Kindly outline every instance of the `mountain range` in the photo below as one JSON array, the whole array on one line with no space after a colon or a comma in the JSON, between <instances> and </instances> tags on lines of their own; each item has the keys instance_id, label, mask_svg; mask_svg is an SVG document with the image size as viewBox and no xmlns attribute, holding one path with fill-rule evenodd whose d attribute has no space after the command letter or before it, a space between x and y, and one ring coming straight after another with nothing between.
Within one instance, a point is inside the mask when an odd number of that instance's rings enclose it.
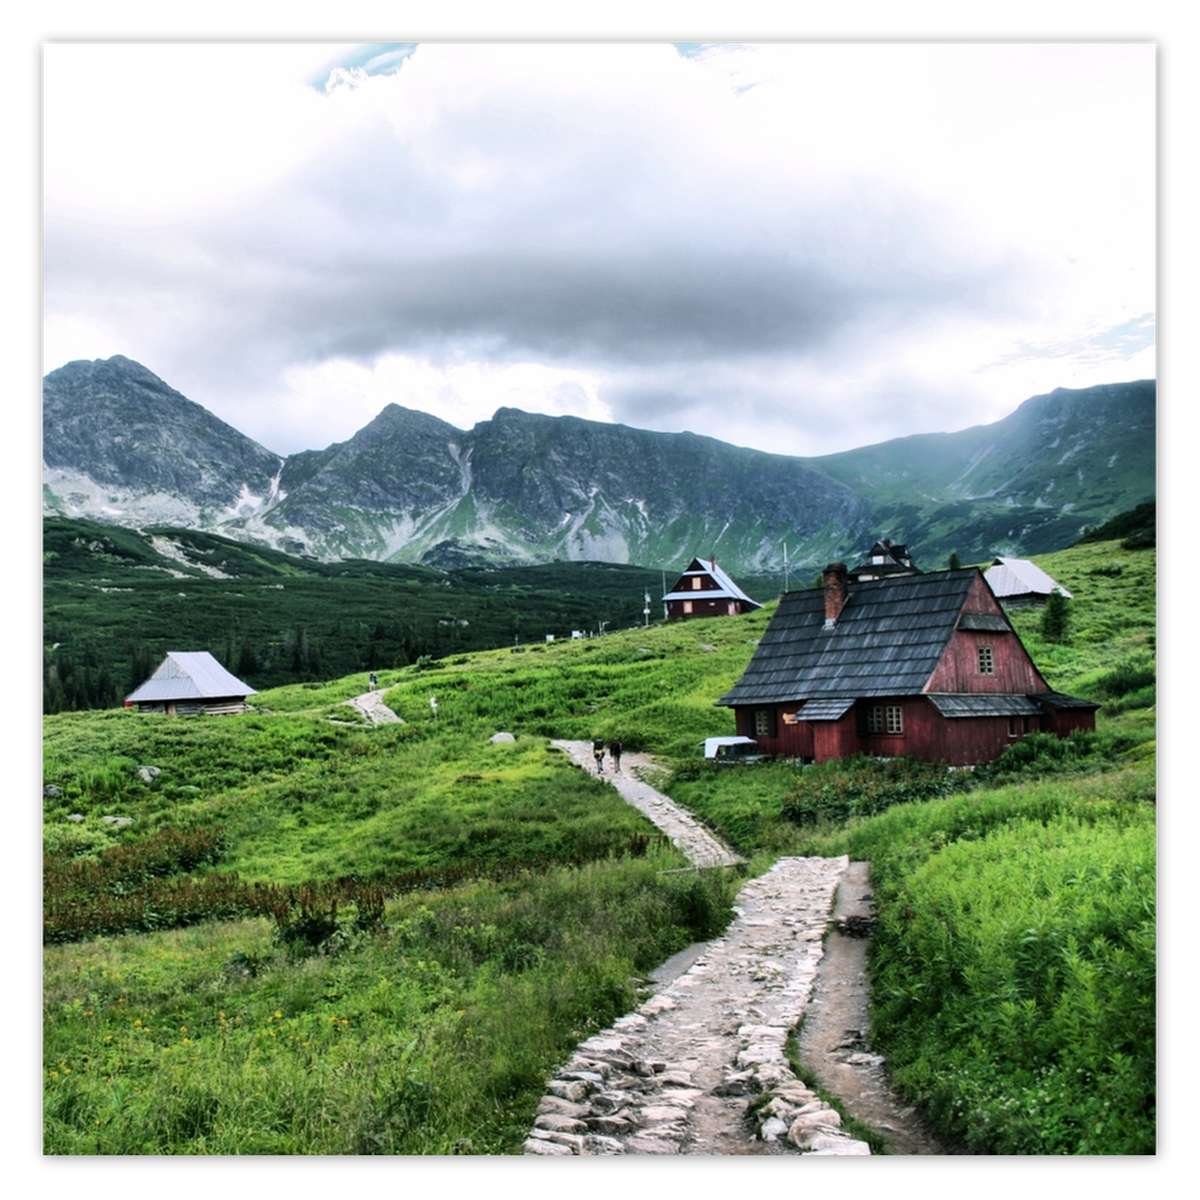
<instances>
[{"instance_id":1,"label":"mountain range","mask_svg":"<svg viewBox=\"0 0 1200 1200\"><path fill-rule=\"evenodd\" d=\"M908 543L919 562L936 563L954 549L967 562L1000 553L1036 553L1069 545L1084 529L1155 495L1155 384L1152 380L1055 391L1029 399L1000 421L952 433L914 435L832 455L804 458L746 449L690 433L663 433L569 417L549 417L504 407L466 432L431 415L392 404L345 442L284 457L269 451L184 396L135 361L120 357L72 362L46 375L43 388L44 512L139 528L165 524L208 531L324 560L359 558L449 566L590 559L671 568L696 554L713 555L736 572L771 572L782 566L785 539L790 562L801 568L859 554L879 535Z\"/></svg>"}]
</instances>

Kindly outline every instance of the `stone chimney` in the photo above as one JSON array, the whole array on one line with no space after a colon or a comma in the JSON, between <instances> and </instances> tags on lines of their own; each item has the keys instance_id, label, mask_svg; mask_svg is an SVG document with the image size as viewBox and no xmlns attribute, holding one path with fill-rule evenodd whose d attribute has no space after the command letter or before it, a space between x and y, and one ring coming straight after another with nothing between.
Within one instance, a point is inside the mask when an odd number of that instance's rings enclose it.
<instances>
[{"instance_id":1,"label":"stone chimney","mask_svg":"<svg viewBox=\"0 0 1200 1200\"><path fill-rule=\"evenodd\" d=\"M834 627L847 599L848 591L847 568L844 562L836 562L827 565L823 572L822 580L824 591L824 627L829 630Z\"/></svg>"}]
</instances>

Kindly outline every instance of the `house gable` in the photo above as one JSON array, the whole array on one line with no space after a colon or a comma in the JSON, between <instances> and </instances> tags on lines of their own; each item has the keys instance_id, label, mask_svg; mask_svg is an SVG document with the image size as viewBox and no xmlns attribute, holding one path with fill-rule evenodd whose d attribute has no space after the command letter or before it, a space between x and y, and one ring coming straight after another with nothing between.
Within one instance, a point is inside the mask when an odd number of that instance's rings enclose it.
<instances>
[{"instance_id":1,"label":"house gable","mask_svg":"<svg viewBox=\"0 0 1200 1200\"><path fill-rule=\"evenodd\" d=\"M977 572L964 600L958 622L923 690L927 693L985 693L1036 694L1050 690L983 576Z\"/></svg>"}]
</instances>

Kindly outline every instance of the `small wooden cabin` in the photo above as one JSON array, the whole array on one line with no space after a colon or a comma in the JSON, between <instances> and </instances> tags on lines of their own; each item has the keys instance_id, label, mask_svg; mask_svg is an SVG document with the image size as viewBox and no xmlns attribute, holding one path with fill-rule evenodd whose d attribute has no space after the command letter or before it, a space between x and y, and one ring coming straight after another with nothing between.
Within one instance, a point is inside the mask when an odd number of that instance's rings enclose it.
<instances>
[{"instance_id":1,"label":"small wooden cabin","mask_svg":"<svg viewBox=\"0 0 1200 1200\"><path fill-rule=\"evenodd\" d=\"M764 753L815 762L852 755L909 756L964 766L991 761L1012 741L1038 729L1065 736L1077 729L1094 729L1097 704L1055 692L1044 680L978 568L894 576L852 583L844 563L834 563L825 568L821 587L785 593L740 681L716 703L735 709L738 734L754 738Z\"/></svg>"},{"instance_id":2,"label":"small wooden cabin","mask_svg":"<svg viewBox=\"0 0 1200 1200\"><path fill-rule=\"evenodd\" d=\"M157 712L169 715L219 715L246 712L246 697L256 693L254 689L228 672L210 653L203 651L185 652L169 652L161 664L149 678L125 699L125 707L136 707L139 712Z\"/></svg>"},{"instance_id":3,"label":"small wooden cabin","mask_svg":"<svg viewBox=\"0 0 1200 1200\"><path fill-rule=\"evenodd\" d=\"M859 564L849 572L850 579L855 582L871 580L890 576L920 574L905 545L892 543L889 539L881 539L872 546L863 562Z\"/></svg>"},{"instance_id":4,"label":"small wooden cabin","mask_svg":"<svg viewBox=\"0 0 1200 1200\"><path fill-rule=\"evenodd\" d=\"M668 619L709 616L735 615L759 608L760 604L746 595L714 559L694 558L663 599Z\"/></svg>"},{"instance_id":5,"label":"small wooden cabin","mask_svg":"<svg viewBox=\"0 0 1200 1200\"><path fill-rule=\"evenodd\" d=\"M1035 564L1028 560L1002 556L996 558L985 573L985 577L994 595L1006 606L1040 605L1045 603L1051 594L1056 592L1066 598L1071 598L1071 593Z\"/></svg>"}]
</instances>

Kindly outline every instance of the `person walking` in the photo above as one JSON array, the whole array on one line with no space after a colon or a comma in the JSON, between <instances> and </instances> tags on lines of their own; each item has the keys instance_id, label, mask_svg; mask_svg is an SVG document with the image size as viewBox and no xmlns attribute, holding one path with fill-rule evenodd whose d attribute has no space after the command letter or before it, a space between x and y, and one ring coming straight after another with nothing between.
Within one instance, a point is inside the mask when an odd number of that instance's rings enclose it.
<instances>
[{"instance_id":1,"label":"person walking","mask_svg":"<svg viewBox=\"0 0 1200 1200\"><path fill-rule=\"evenodd\" d=\"M623 745L619 739L613 739L608 744L608 752L612 760L614 772L621 773L621 757L623 749Z\"/></svg>"},{"instance_id":2,"label":"person walking","mask_svg":"<svg viewBox=\"0 0 1200 1200\"><path fill-rule=\"evenodd\" d=\"M374 691L378 685L378 679L375 672L369 672L369 688Z\"/></svg>"},{"instance_id":3,"label":"person walking","mask_svg":"<svg viewBox=\"0 0 1200 1200\"><path fill-rule=\"evenodd\" d=\"M605 750L605 745L603 739L597 738L593 740L593 753L596 765L596 770L597 774L603 774L604 769L603 765Z\"/></svg>"}]
</instances>

